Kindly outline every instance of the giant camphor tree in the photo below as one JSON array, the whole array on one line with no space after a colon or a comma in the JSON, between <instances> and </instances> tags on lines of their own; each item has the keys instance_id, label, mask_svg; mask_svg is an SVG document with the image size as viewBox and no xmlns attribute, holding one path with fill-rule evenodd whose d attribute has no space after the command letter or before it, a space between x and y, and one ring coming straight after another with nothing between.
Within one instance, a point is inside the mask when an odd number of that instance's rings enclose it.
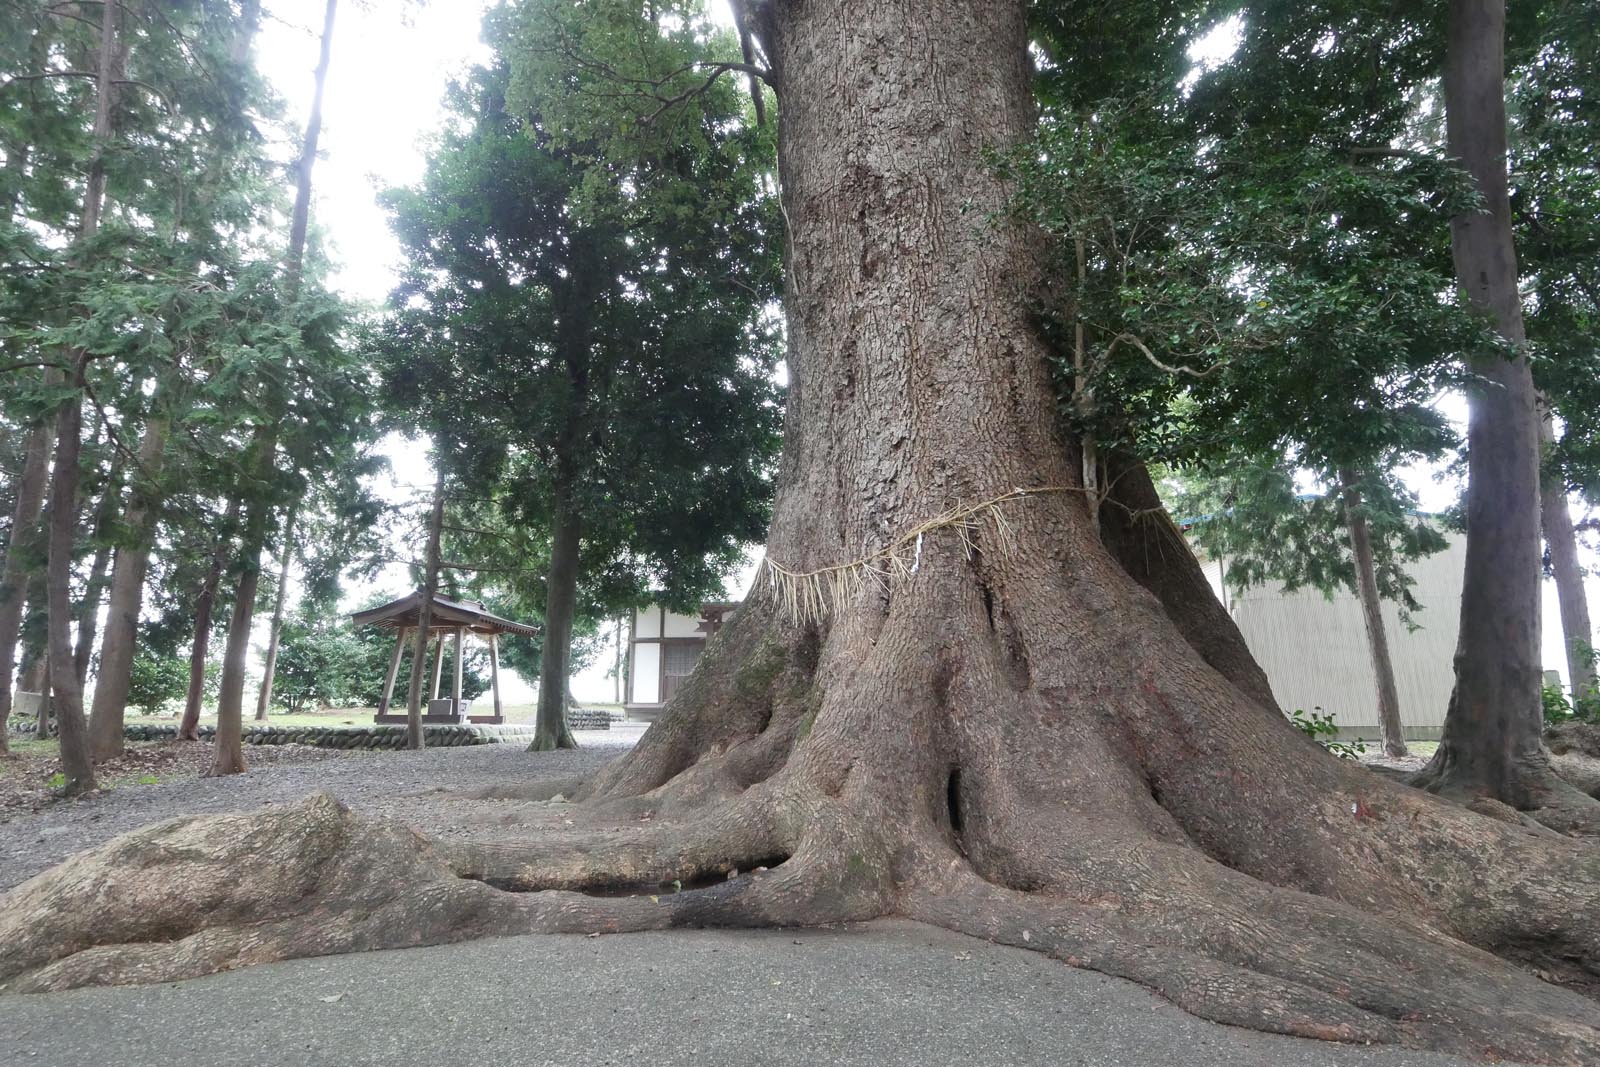
<instances>
[{"instance_id":1,"label":"giant camphor tree","mask_svg":"<svg viewBox=\"0 0 1600 1067\"><path fill-rule=\"evenodd\" d=\"M1033 117L1024 5L1016 0L931 0L911 7L794 0L744 7L780 105L779 159L790 238L786 300L791 378L783 462L763 581L641 744L590 781L558 818L624 825L492 845L430 843L407 829L359 820L326 796L275 812L181 820L127 835L17 888L0 911L0 982L8 991L171 979L267 959L527 931L618 931L698 925L796 925L903 915L1138 980L1205 1018L1291 1034L1433 1047L1475 1056L1579 1065L1600 1056L1600 1006L1570 987L1600 971L1600 855L1590 845L1499 822L1328 757L1269 707L1220 605L1190 596L1199 577L1190 558L1153 552L1172 532L1159 520L1091 523L1076 452L1057 427L1054 392L1031 308L1041 277L1037 234L1002 218L1007 192L980 154L1030 136ZM673 878L698 889L652 896L647 887Z\"/></svg>"}]
</instances>

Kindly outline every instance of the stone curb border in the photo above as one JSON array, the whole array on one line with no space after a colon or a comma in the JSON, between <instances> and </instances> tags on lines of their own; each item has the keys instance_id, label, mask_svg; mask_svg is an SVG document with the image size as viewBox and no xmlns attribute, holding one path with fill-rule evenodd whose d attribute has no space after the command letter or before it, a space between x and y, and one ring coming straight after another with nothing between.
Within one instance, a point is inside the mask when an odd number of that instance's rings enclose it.
<instances>
[{"instance_id":1,"label":"stone curb border","mask_svg":"<svg viewBox=\"0 0 1600 1067\"><path fill-rule=\"evenodd\" d=\"M406 727L398 725L319 727L277 727L269 726L246 729L242 738L245 744L256 745L300 744L333 749L399 749L405 747ZM536 731L532 725L472 725L424 724L425 747L455 747L531 741ZM124 737L131 741L158 741L176 739L177 726L169 724L131 723L124 728ZM25 721L10 725L12 735L32 734L36 728L36 723ZM206 725L199 728L200 739L211 740L215 734L215 726Z\"/></svg>"}]
</instances>

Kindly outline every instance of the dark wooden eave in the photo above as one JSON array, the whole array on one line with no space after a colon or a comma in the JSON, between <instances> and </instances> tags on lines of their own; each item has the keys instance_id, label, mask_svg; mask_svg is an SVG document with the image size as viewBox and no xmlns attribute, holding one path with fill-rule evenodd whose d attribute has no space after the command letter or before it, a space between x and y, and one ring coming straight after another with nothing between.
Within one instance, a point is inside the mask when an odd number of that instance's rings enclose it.
<instances>
[{"instance_id":1,"label":"dark wooden eave","mask_svg":"<svg viewBox=\"0 0 1600 1067\"><path fill-rule=\"evenodd\" d=\"M499 617L487 611L481 603L457 601L435 594L430 614L430 631L463 628L471 632L485 635L507 633L537 638L540 628ZM423 592L415 591L390 603L351 614L353 625L373 625L394 628L415 628L418 624Z\"/></svg>"}]
</instances>

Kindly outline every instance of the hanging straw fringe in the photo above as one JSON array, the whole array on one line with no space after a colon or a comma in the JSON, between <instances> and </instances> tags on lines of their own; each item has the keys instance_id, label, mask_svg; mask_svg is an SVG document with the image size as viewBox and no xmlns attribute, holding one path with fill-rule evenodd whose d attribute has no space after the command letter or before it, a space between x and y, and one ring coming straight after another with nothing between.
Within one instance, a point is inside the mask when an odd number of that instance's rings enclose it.
<instances>
[{"instance_id":1,"label":"hanging straw fringe","mask_svg":"<svg viewBox=\"0 0 1600 1067\"><path fill-rule=\"evenodd\" d=\"M910 578L921 569L924 536L942 528L954 528L959 532L969 559L976 548L974 538L985 522L993 524L998 554L1010 554L1016 538L999 505L1037 495L1087 491L1077 486L1045 486L1031 488L1016 488L982 502L953 508L904 533L878 551L849 562L805 572L794 571L768 557L765 562L769 582L779 610L800 626L820 622L836 607L856 600L870 584L885 591L893 580Z\"/></svg>"}]
</instances>

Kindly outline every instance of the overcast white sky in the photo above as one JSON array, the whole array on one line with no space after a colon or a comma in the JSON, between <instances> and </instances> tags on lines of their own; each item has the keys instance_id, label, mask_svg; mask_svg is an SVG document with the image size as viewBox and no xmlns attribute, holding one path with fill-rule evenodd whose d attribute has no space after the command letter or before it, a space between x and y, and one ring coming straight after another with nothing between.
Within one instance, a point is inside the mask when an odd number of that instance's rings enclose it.
<instances>
[{"instance_id":1,"label":"overcast white sky","mask_svg":"<svg viewBox=\"0 0 1600 1067\"><path fill-rule=\"evenodd\" d=\"M313 222L322 232L335 265L333 284L347 296L374 304L382 303L395 282L399 251L375 196L383 188L415 182L423 176L429 138L443 121L440 103L448 79L489 54L478 38L480 19L488 0L435 0L421 7L390 0L341 3L324 103L324 128L314 182ZM279 0L271 5L258 43L260 62L300 123L308 110L324 0ZM431 488L432 474L422 448L394 440L385 449L395 469L391 481L377 488L390 500L408 499ZM1431 471L1416 470L1410 479L1426 510L1439 510L1455 501L1457 487L1436 481ZM1546 590L1546 664L1564 666L1553 592ZM578 699L610 700L611 684L596 667L574 681ZM1208 36L1195 50L1195 59L1210 63L1224 59L1232 47L1230 27ZM398 569L381 583L401 592L406 579ZM1453 397L1446 405L1453 416L1464 416L1464 405ZM729 21L721 0L711 6L718 19ZM1591 602L1600 603L1600 583L1591 580ZM525 691L507 699L525 699Z\"/></svg>"}]
</instances>

